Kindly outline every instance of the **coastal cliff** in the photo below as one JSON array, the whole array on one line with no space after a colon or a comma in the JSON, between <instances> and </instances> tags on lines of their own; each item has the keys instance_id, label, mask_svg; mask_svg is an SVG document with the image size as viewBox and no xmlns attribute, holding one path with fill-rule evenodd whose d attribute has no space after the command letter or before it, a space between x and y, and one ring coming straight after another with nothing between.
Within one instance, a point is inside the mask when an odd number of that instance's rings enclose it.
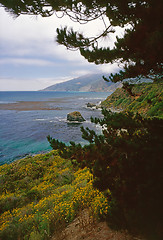
<instances>
[{"instance_id":1,"label":"coastal cliff","mask_svg":"<svg viewBox=\"0 0 163 240\"><path fill-rule=\"evenodd\" d=\"M143 115L144 116L156 116L163 117L163 111L162 113L163 105L163 81L159 81L161 82L151 83L147 83L135 84L132 89L132 90L133 95L131 96L125 89L121 88L118 89L106 99L106 100L101 103L102 107L109 109L116 110L120 110L120 111L124 110L133 112L137 112Z\"/></svg>"}]
</instances>

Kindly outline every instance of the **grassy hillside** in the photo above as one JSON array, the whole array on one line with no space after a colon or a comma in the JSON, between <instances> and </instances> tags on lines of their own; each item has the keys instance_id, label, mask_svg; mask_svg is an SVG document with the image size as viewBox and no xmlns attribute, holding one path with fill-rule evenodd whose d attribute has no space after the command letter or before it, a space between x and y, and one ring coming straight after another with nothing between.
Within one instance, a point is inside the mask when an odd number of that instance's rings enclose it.
<instances>
[{"instance_id":1,"label":"grassy hillside","mask_svg":"<svg viewBox=\"0 0 163 240\"><path fill-rule=\"evenodd\" d=\"M128 110L133 112L137 112L145 116L156 116L163 117L163 110L162 112L163 106L163 80L162 82L156 83L142 83L133 87L132 91L135 96L132 96L127 93L127 91L122 88L117 90L104 101L102 102L102 106L108 108L121 109Z\"/></svg>"},{"instance_id":2,"label":"grassy hillside","mask_svg":"<svg viewBox=\"0 0 163 240\"><path fill-rule=\"evenodd\" d=\"M97 218L107 213L109 207L106 199L102 193L94 189L92 185L93 178L92 175L87 168L82 169L74 169L71 162L60 157L56 151L51 152L46 154L38 155L13 162L13 163L0 166L0 240L6 240L27 239L34 240L49 239L52 234L57 230L65 226L74 219L77 214L83 209L88 209L91 215Z\"/></svg>"}]
</instances>

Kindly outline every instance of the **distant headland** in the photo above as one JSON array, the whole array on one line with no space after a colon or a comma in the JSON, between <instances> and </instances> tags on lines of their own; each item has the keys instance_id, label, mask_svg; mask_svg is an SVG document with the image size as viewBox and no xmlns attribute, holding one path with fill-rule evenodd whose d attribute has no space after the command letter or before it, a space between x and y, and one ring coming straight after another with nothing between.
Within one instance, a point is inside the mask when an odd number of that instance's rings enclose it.
<instances>
[{"instance_id":1,"label":"distant headland","mask_svg":"<svg viewBox=\"0 0 163 240\"><path fill-rule=\"evenodd\" d=\"M121 87L121 83L106 82L102 77L103 74L102 73L100 74L92 74L86 75L76 78L69 80L65 82L55 84L50 86L46 88L41 90L42 91L70 91L89 92L112 92L116 90L117 88Z\"/></svg>"}]
</instances>

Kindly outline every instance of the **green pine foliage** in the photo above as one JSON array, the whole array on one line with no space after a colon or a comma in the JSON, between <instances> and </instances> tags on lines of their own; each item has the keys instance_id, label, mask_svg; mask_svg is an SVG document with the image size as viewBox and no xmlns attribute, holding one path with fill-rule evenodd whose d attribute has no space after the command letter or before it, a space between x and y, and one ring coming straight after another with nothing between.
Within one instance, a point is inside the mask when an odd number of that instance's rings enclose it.
<instances>
[{"instance_id":1,"label":"green pine foliage","mask_svg":"<svg viewBox=\"0 0 163 240\"><path fill-rule=\"evenodd\" d=\"M162 228L163 223L162 218L163 214L162 209L162 198L163 180L162 176L163 168L162 158L163 154L163 145L162 84L161 80L160 82L146 85L142 84L133 86L125 84L123 89L117 91L102 104L106 107L109 107L125 109L126 112L120 113L114 113L103 110L104 119L92 119L93 123L100 124L103 129L103 134L98 136L94 131L82 128L83 138L89 141L89 144L84 146L71 142L69 147L63 143L48 136L48 140L53 149L59 149L59 154L71 160L74 165L78 165L82 167L89 167L94 176L94 186L104 191L108 190L112 193L107 197L111 201L112 219L117 220L130 229L138 229L148 233L148 239L163 239ZM162 20L163 4L162 0L126 0L122 1L112 0L103 1L99 0L92 1L88 0L61 1L41 0L37 1L17 0L10 1L0 0L0 4L9 12L17 16L21 14L32 14L47 17L59 11L65 15L69 16L71 20L81 23L87 23L96 19L102 19L104 24L104 28L99 35L88 37L77 31L73 31L72 28L63 27L57 30L57 42L64 45L69 49L79 49L80 53L90 62L97 64L112 63L117 63L123 65L123 70L116 74L109 77L114 82L132 77L153 75L157 79L162 76L162 55L163 49ZM108 46L102 47L98 44L100 39L109 36L114 32L116 27L127 27L122 37L117 37L113 47ZM29 188L25 196L30 200L39 201L41 195L37 192ZM19 179L19 175L15 174L14 181L18 181L22 189L29 186L28 178ZM44 169L39 165L40 170L35 172L33 178L35 179L44 177ZM40 222L37 213L33 221L38 222L39 227L45 226L47 222ZM30 238L39 238L35 228L31 234ZM9 185L5 182L7 187L12 192L12 180ZM19 195L16 199L11 208L19 201ZM15 226L11 224L10 228L12 233ZM12 218L8 212L5 217ZM9 170L9 176L11 176L13 170ZM133 114L136 112L140 113L143 115ZM107 26L106 22L110 22ZM109 21L104 20L108 18Z\"/></svg>"},{"instance_id":2,"label":"green pine foliage","mask_svg":"<svg viewBox=\"0 0 163 240\"><path fill-rule=\"evenodd\" d=\"M162 204L163 200L162 196L163 182L162 176L163 168L162 155L163 157L163 132L162 93L163 87L162 82L136 84L131 86L126 85L124 88L118 89L102 103L104 107L102 111L103 115L103 119L91 118L92 122L101 125L103 131L101 135L97 135L93 130L81 128L83 138L90 143L82 147L80 144L76 144L72 141L68 147L57 140L53 139L49 136L48 139L51 145L55 149L59 149L61 156L70 159L74 164L84 168L85 166L89 167L94 176L94 186L100 190L106 192L109 190L108 200L111 206L108 219L113 223L122 227L126 227L131 230L137 230L147 234L148 239L163 239L161 227L162 223ZM125 111L119 113L107 111L107 108L125 109Z\"/></svg>"},{"instance_id":3,"label":"green pine foliage","mask_svg":"<svg viewBox=\"0 0 163 240\"><path fill-rule=\"evenodd\" d=\"M89 167L94 176L94 186L104 192L108 190L112 193L108 197L108 199L111 203L111 210L109 215L109 219L112 218L112 222L119 224L131 230L137 229L142 232L148 234L149 239L161 239L162 209L162 204L163 200L162 195L163 182L162 175L163 137L163 119L154 118L150 119L144 118L138 114L134 115L133 113L113 113L103 109L103 119L92 119L93 122L102 126L103 130L103 135L97 135L93 130L81 128L83 134L83 138L89 141L89 144L82 147L73 143L69 146L65 146L64 151L60 152L66 157L67 155L72 161L76 160L81 167ZM51 138L50 141L51 147L55 141Z\"/></svg>"},{"instance_id":4,"label":"green pine foliage","mask_svg":"<svg viewBox=\"0 0 163 240\"><path fill-rule=\"evenodd\" d=\"M63 16L65 15L75 22L86 24L97 19L101 20L103 22L103 26L92 37L87 33L85 34L79 31L74 31L71 26L62 27L56 30L57 32L57 37L56 41L70 49L79 49L81 55L85 57L90 62L97 64L112 63L116 62L122 64L123 70L111 77L115 82L125 78L134 77L141 75L145 76L149 74L162 74L162 55L163 49L162 20L163 4L162 0L157 0L157 5L155 0L125 0L121 1L113 0L107 0L103 1L99 0L72 0L55 0L57 1L45 0L32 1L24 0L11 0L13 1L0 0L0 4L5 7L5 10L16 16L23 14L41 15L43 17L48 17L58 12L62 12ZM117 27L127 27L122 37L116 36L116 40L112 48L109 44L101 47L100 40L104 38L111 37Z\"/></svg>"}]
</instances>

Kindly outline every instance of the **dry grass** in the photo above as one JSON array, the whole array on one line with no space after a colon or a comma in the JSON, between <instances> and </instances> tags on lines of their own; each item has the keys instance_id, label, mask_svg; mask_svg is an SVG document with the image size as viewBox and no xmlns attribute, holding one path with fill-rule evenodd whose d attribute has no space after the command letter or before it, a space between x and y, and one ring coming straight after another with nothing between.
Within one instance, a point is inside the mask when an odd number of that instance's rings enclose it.
<instances>
[{"instance_id":1,"label":"dry grass","mask_svg":"<svg viewBox=\"0 0 163 240\"><path fill-rule=\"evenodd\" d=\"M83 240L81 239L88 240L146 240L139 237L132 236L126 231L117 231L113 230L108 226L106 222L99 222L92 218L92 217L87 209L81 211L79 215L75 218L73 222L63 229L58 230L52 238L51 240Z\"/></svg>"}]
</instances>

